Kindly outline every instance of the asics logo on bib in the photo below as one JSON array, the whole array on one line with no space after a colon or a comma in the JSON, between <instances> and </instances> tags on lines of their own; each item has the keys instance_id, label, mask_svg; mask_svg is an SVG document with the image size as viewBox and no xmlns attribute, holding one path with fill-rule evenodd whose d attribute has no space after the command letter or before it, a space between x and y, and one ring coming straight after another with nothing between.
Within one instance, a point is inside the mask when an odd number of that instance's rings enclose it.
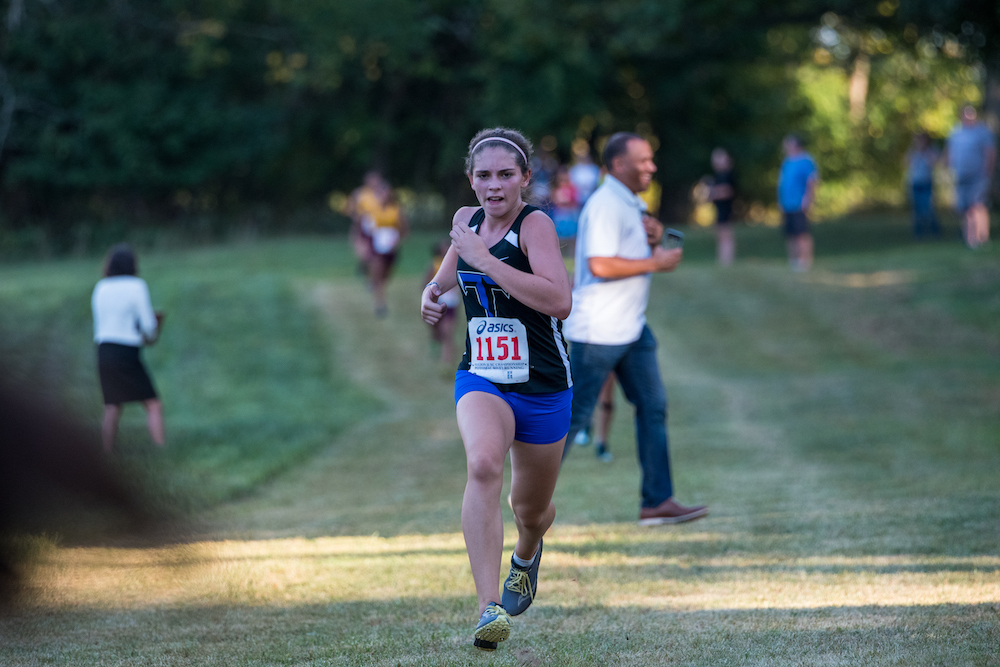
<instances>
[{"instance_id":1,"label":"asics logo on bib","mask_svg":"<svg viewBox=\"0 0 1000 667\"><path fill-rule=\"evenodd\" d=\"M496 300L499 293L509 300L510 296L491 278L483 273L468 271L458 271L458 276L463 292L469 296L470 290L474 293L479 304L485 310L487 317L496 317Z\"/></svg>"},{"instance_id":2,"label":"asics logo on bib","mask_svg":"<svg viewBox=\"0 0 1000 667\"><path fill-rule=\"evenodd\" d=\"M515 328L513 324L505 323L489 323L484 321L479 324L476 332L477 334L490 333L515 333Z\"/></svg>"}]
</instances>

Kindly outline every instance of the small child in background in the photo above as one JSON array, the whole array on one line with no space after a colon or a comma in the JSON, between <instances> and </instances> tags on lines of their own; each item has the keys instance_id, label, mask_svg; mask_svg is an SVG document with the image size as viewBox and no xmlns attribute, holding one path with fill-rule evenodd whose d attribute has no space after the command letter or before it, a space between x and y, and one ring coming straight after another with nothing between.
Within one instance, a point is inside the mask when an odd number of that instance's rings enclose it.
<instances>
[{"instance_id":1,"label":"small child in background","mask_svg":"<svg viewBox=\"0 0 1000 667\"><path fill-rule=\"evenodd\" d=\"M454 340L454 334L457 308L462 300L458 286L440 296L439 301L448 307L442 318L431 329L432 340L440 345L440 363L450 365L456 361L456 352ZM450 246L450 239L444 239L432 245L432 261L425 278L425 282L431 281L439 269Z\"/></svg>"},{"instance_id":2,"label":"small child in background","mask_svg":"<svg viewBox=\"0 0 1000 667\"><path fill-rule=\"evenodd\" d=\"M608 445L610 431L615 409L614 397L615 375L612 371L605 381L600 392L598 400L599 411L596 412L592 423L583 430L579 432L574 441L576 446L586 446L590 444L592 438L591 434L596 425L597 437L595 445L595 455L598 460L607 463L613 462L613 456Z\"/></svg>"}]
</instances>

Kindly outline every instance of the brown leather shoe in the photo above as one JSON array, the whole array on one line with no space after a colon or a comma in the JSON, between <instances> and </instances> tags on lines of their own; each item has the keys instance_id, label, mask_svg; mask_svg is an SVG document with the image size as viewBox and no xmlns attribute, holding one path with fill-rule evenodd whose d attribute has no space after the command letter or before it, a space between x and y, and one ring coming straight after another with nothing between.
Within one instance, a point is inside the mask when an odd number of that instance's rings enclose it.
<instances>
[{"instance_id":1,"label":"brown leather shoe","mask_svg":"<svg viewBox=\"0 0 1000 667\"><path fill-rule=\"evenodd\" d=\"M640 509L639 526L648 526L664 524L674 524L698 519L708 514L707 506L684 507L676 502L671 497L653 509L644 507Z\"/></svg>"}]
</instances>

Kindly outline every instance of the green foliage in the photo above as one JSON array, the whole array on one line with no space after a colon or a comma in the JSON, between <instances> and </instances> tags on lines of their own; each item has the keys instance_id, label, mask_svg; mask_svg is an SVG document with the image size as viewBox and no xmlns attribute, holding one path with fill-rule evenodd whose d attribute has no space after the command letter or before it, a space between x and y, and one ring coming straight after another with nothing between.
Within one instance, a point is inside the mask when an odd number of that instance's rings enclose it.
<instances>
[{"instance_id":1,"label":"green foliage","mask_svg":"<svg viewBox=\"0 0 1000 667\"><path fill-rule=\"evenodd\" d=\"M18 114L8 150L13 153L3 177L7 188L24 188L33 193L134 193L155 198L171 193L174 188L194 186L209 189L248 170L248 166L268 149L273 116L263 99L245 103L225 94L227 76L194 76L175 27L157 15L141 13L123 5L104 9L101 2L77 3L59 17L33 16L8 36L4 57L25 112Z\"/></svg>"},{"instance_id":2,"label":"green foliage","mask_svg":"<svg viewBox=\"0 0 1000 667\"><path fill-rule=\"evenodd\" d=\"M263 201L286 211L356 186L361 170L378 165L399 185L440 192L452 206L468 197L459 167L469 136L485 125L519 126L537 142L545 136L564 160L575 138L596 146L613 131L628 129L647 136L660 148L660 180L673 213L686 208L688 186L707 170L707 155L716 144L729 147L737 159L747 200L772 201L778 140L788 129L804 130L830 145L819 152L832 212L870 200L886 202L907 130L923 124L939 135L970 86L981 91L984 68L971 80L968 67L978 60L993 68L991 41L999 18L971 0L949 0L946 18L935 3L802 2L574 1L367 0L363 2L240 0L137 2L133 0L69 0L55 4L24 0L24 13L0 34L0 60L10 88L0 92L13 107L11 130L0 152L0 191L8 225L52 220L64 232L82 220L103 224L120 217L132 222L192 215L231 215ZM844 77L862 52L871 59L870 99L864 120L845 124ZM847 52L826 63L816 60L817 32L826 11Z\"/></svg>"},{"instance_id":3,"label":"green foliage","mask_svg":"<svg viewBox=\"0 0 1000 667\"><path fill-rule=\"evenodd\" d=\"M935 46L933 33L922 37L913 29L895 37L877 28L857 30L841 18L828 14L813 32L811 57L795 69L799 97L794 101L807 111L801 127L811 142L809 149L819 164L824 182L818 193L817 208L822 215L838 215L855 208L903 204L902 163L914 133L925 132L940 143L946 138L957 121L959 108L966 102L981 103L986 73L981 63L970 63L959 47L941 38L942 49ZM854 91L856 99L850 99L852 86L862 86Z\"/></svg>"}]
</instances>

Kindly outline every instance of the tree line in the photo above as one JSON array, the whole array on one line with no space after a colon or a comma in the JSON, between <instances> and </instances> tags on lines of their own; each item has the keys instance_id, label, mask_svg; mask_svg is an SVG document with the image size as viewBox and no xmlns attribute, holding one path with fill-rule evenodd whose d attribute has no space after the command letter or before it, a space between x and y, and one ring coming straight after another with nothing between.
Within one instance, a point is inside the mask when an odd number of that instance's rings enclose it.
<instances>
[{"instance_id":1,"label":"tree line","mask_svg":"<svg viewBox=\"0 0 1000 667\"><path fill-rule=\"evenodd\" d=\"M746 199L767 202L771 196L781 135L794 129L813 142L830 185L830 210L881 199L899 181L899 161L913 131L924 128L940 139L964 99L995 104L983 96L996 72L1000 19L997 3L980 0L781 0L574 0L296 0L8 0L0 42L0 227L44 223L64 228L83 218L99 222L121 217L167 221L196 212L229 215L263 204L281 212L324 201L331 191L351 189L369 167L381 168L395 184L443 194L450 204L466 200L461 166L468 139L480 127L506 124L548 143L565 159L575 138L595 146L615 130L637 131L655 142L666 206L677 215L687 204L690 185L708 169L708 153L720 144L736 156ZM863 75L865 93L851 93Z\"/></svg>"}]
</instances>

